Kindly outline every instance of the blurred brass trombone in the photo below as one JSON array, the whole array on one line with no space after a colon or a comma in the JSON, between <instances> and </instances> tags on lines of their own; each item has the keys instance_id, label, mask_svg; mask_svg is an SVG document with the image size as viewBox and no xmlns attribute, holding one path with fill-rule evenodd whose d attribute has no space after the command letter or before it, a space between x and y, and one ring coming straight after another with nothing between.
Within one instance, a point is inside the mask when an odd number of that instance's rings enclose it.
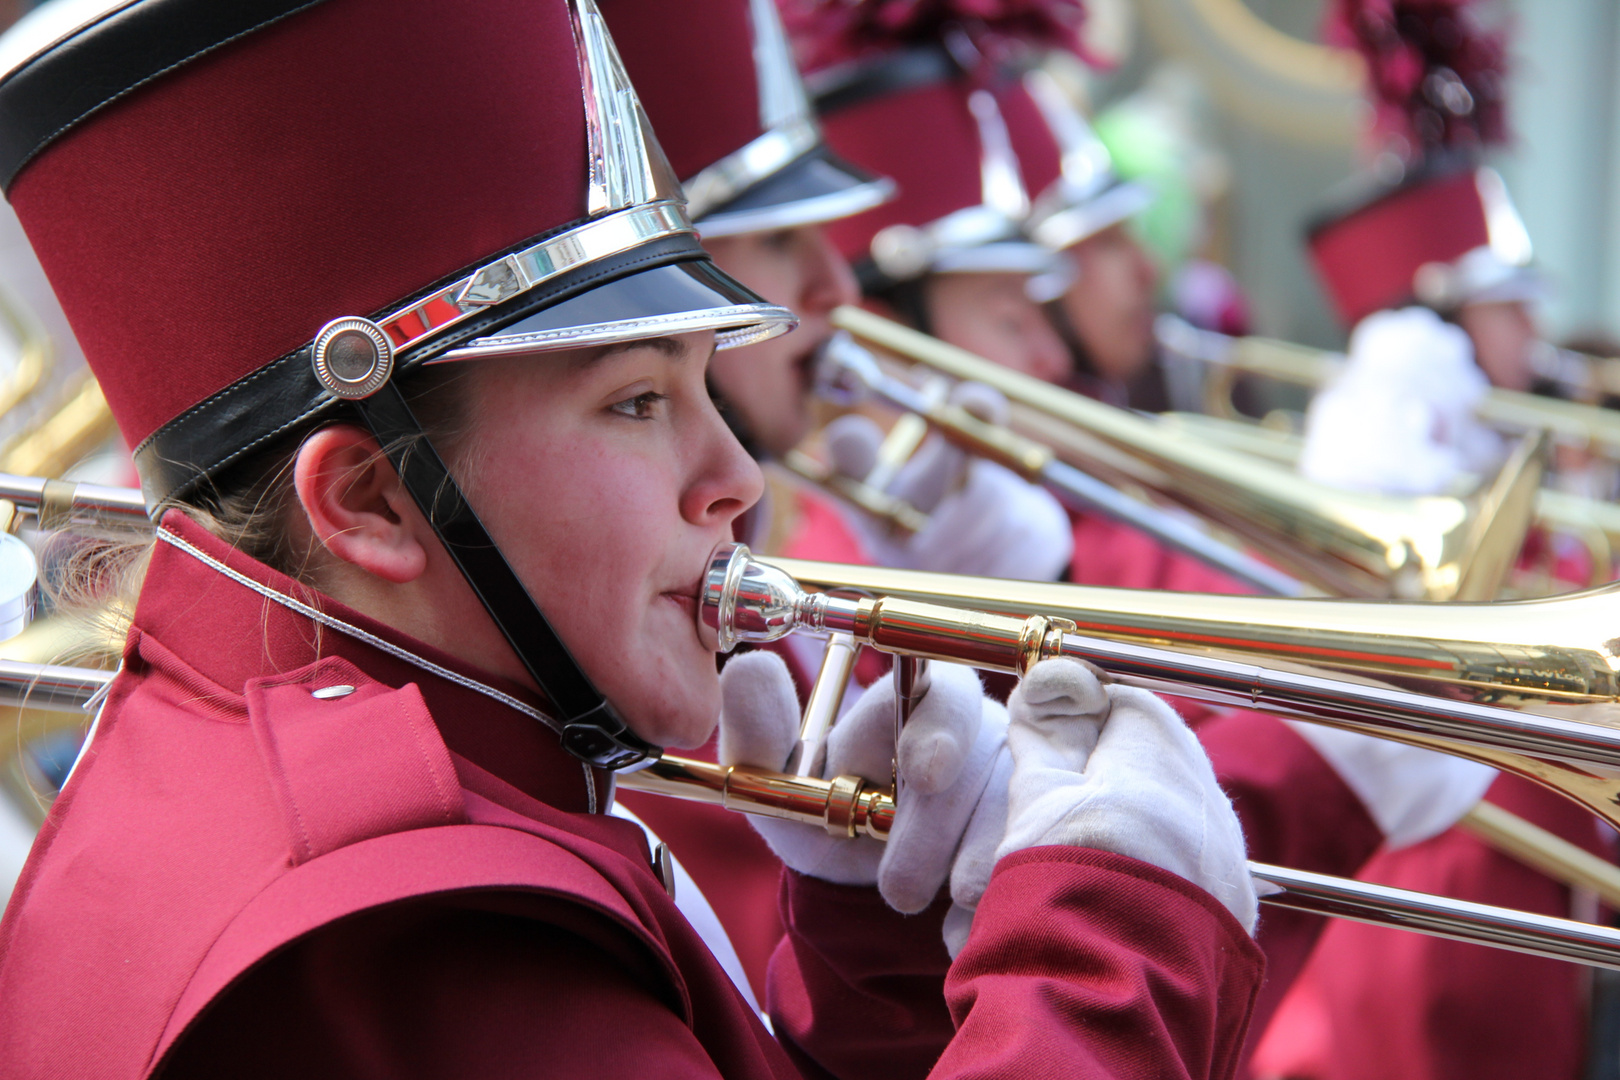
<instances>
[{"instance_id":1,"label":"blurred brass trombone","mask_svg":"<svg viewBox=\"0 0 1620 1080\"><path fill-rule=\"evenodd\" d=\"M1215 446L1167 438L1158 421L1097 402L989 361L861 309L843 306L832 313L833 324L865 342L954 379L981 382L1000 392L1010 403L1012 432L1042 446L1063 463L1113 485L1139 487L1242 539L1289 573L1331 595L1381 599L1482 600L1494 597L1524 539L1543 469L1544 436L1522 440L1498 474L1467 499L1448 496L1392 497L1345 492L1309 482L1275 465Z\"/></svg>"},{"instance_id":2,"label":"blurred brass trombone","mask_svg":"<svg viewBox=\"0 0 1620 1080\"><path fill-rule=\"evenodd\" d=\"M1620 553L1620 506L1546 487L1535 493L1534 520L1543 527L1573 535L1583 543L1591 557L1591 578L1586 584L1594 587L1611 580L1615 556ZM1293 469L1302 451L1303 441L1299 434L1245 421L1194 413L1164 413L1158 419L1168 433L1206 444L1212 443Z\"/></svg>"},{"instance_id":3,"label":"blurred brass trombone","mask_svg":"<svg viewBox=\"0 0 1620 1080\"><path fill-rule=\"evenodd\" d=\"M1209 365L1213 376L1205 381L1204 410L1211 415L1235 418L1238 414L1230 399L1236 374L1253 374L1315 391L1336 376L1345 362L1343 355L1258 336L1234 337L1195 327L1173 315L1160 315L1155 324L1156 337L1164 351ZM1590 448L1613 460L1620 460L1620 410L1493 387L1478 409L1479 419L1508 433L1546 432L1559 440ZM1601 387L1608 393L1611 379L1620 384L1620 362L1587 356L1601 376Z\"/></svg>"},{"instance_id":4,"label":"blurred brass trombone","mask_svg":"<svg viewBox=\"0 0 1620 1080\"><path fill-rule=\"evenodd\" d=\"M1194 524L1139 499L1056 457L1047 446L979 417L962 406L930 398L907 383L885 372L874 357L843 332L824 343L818 365L818 380L825 395L850 402L870 395L923 420L947 439L974 455L989 459L1042 486L1072 511L1098 513L1131 526L1267 595L1294 596L1305 594L1305 585L1288 574L1207 533ZM857 487L845 480L845 488Z\"/></svg>"}]
</instances>

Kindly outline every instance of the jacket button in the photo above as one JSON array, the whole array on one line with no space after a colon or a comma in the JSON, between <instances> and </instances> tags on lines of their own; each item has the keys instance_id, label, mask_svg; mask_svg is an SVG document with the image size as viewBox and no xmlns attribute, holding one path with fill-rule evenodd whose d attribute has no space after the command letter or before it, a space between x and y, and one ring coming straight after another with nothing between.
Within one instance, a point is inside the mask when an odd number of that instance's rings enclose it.
<instances>
[{"instance_id":1,"label":"jacket button","mask_svg":"<svg viewBox=\"0 0 1620 1080\"><path fill-rule=\"evenodd\" d=\"M312 697L319 700L326 700L344 697L355 692L356 687L349 685L334 685L317 689L312 691Z\"/></svg>"}]
</instances>

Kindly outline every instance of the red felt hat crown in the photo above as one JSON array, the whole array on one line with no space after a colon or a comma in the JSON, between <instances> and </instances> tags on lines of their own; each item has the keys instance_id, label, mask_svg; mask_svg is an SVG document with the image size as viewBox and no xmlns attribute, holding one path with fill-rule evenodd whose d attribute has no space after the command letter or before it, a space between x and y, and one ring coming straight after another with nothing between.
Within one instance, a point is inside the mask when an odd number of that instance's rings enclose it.
<instances>
[{"instance_id":1,"label":"red felt hat crown","mask_svg":"<svg viewBox=\"0 0 1620 1080\"><path fill-rule=\"evenodd\" d=\"M875 95L822 116L828 140L841 154L866 162L897 181L898 195L893 201L870 212L829 226L829 235L869 285L876 287L933 272L997 271L1039 273L1053 268L1049 255L1026 238L1022 230L1029 210L1029 199L1009 128L1040 122L1023 99L986 88L963 76L943 81L930 81Z\"/></svg>"},{"instance_id":2,"label":"red felt hat crown","mask_svg":"<svg viewBox=\"0 0 1620 1080\"><path fill-rule=\"evenodd\" d=\"M1037 154L1050 150L1039 112L1011 72L1038 47L1070 39L1082 9L1072 0L786 0L798 52L819 64L809 77L829 142L839 151L897 180L899 197L885 206L828 230L867 288L878 289L928 273L986 271L1046 273L1056 265L1024 232L1030 208L1028 183L1015 148L1021 144Z\"/></svg>"},{"instance_id":3,"label":"red felt hat crown","mask_svg":"<svg viewBox=\"0 0 1620 1080\"><path fill-rule=\"evenodd\" d=\"M674 184L590 0L486 0L473 11L436 0L234 0L152 0L123 5L47 45L0 79L0 177L136 456L151 500L171 495L333 405L342 395L312 367L318 333L333 320L354 316L400 370L429 360L551 348L707 327L744 335L790 327L792 319L717 273L697 245Z\"/></svg>"},{"instance_id":4,"label":"red felt hat crown","mask_svg":"<svg viewBox=\"0 0 1620 1080\"><path fill-rule=\"evenodd\" d=\"M848 216L882 203L892 192L893 184L839 159L824 143L773 0L603 0L603 11L654 128L686 190L691 215L705 236L731 235L813 224Z\"/></svg>"},{"instance_id":5,"label":"red felt hat crown","mask_svg":"<svg viewBox=\"0 0 1620 1080\"><path fill-rule=\"evenodd\" d=\"M1505 36L1477 25L1470 12L1475 0L1337 0L1330 10L1328 38L1357 50L1366 61L1374 124L1384 161L1397 164L1396 181L1362 180L1363 189L1306 229L1312 260L1340 317L1349 325L1380 309L1415 300L1438 307L1454 305L1479 283L1471 271L1457 272L1459 259L1479 251L1505 275L1525 271L1530 259L1529 238L1496 173L1476 166L1482 147L1505 140Z\"/></svg>"},{"instance_id":6,"label":"red felt hat crown","mask_svg":"<svg viewBox=\"0 0 1620 1080\"><path fill-rule=\"evenodd\" d=\"M1397 185L1352 202L1349 208L1329 215L1307 230L1311 258L1338 314L1349 326L1375 311L1415 300L1439 308L1467 300L1468 282L1459 279L1456 270L1460 260L1474 252L1491 251L1503 268L1526 268L1530 260L1529 240L1499 178L1492 170L1454 165L1426 170Z\"/></svg>"}]
</instances>

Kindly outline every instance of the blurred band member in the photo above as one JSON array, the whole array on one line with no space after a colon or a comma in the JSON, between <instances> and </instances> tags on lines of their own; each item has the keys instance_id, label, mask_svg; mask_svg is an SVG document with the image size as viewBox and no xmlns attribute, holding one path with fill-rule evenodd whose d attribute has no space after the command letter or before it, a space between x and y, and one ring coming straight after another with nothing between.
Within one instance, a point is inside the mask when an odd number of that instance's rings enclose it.
<instances>
[{"instance_id":1,"label":"blurred band member","mask_svg":"<svg viewBox=\"0 0 1620 1080\"><path fill-rule=\"evenodd\" d=\"M1495 466L1505 444L1473 415L1473 407L1491 388L1530 389L1534 335L1529 306L1537 287L1528 236L1497 173L1480 165L1480 149L1503 139L1503 39L1479 30L1464 3L1343 3L1336 15L1341 36L1367 58L1385 156L1384 178L1364 182L1360 195L1312 227L1309 247L1327 292L1352 334L1347 369L1310 407L1301 469L1313 478L1360 490L1417 493L1437 491ZM1574 965L1344 923L1330 926L1260 1055L1267 1074L1327 1080L1577 1077L1584 1060L1586 974ZM1551 915L1580 917L1569 889L1454 828L1403 850L1381 852L1363 872L1367 880ZM1592 815L1542 787L1504 773L1484 797L1596 854L1611 855Z\"/></svg>"}]
</instances>

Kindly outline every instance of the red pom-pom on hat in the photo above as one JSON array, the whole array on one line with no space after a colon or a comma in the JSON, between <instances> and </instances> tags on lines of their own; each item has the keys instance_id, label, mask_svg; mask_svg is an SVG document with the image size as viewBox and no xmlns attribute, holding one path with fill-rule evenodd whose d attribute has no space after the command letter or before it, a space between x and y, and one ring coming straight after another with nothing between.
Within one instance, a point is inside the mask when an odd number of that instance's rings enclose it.
<instances>
[{"instance_id":1,"label":"red pom-pom on hat","mask_svg":"<svg viewBox=\"0 0 1620 1080\"><path fill-rule=\"evenodd\" d=\"M1375 114L1374 130L1404 158L1415 159L1440 148L1459 149L1504 142L1508 135L1505 114L1506 49L1503 33L1483 30L1470 11L1471 0L1339 0L1329 19L1326 36L1333 43L1355 49L1366 61Z\"/></svg>"},{"instance_id":2,"label":"red pom-pom on hat","mask_svg":"<svg viewBox=\"0 0 1620 1080\"><path fill-rule=\"evenodd\" d=\"M855 0L778 0L786 23L801 52L800 63L807 72L909 45L940 40L950 28L961 28L975 47L992 60L1003 60L1009 52L1032 49L1057 48L1080 52L1079 32L1086 12L1080 0Z\"/></svg>"}]
</instances>

